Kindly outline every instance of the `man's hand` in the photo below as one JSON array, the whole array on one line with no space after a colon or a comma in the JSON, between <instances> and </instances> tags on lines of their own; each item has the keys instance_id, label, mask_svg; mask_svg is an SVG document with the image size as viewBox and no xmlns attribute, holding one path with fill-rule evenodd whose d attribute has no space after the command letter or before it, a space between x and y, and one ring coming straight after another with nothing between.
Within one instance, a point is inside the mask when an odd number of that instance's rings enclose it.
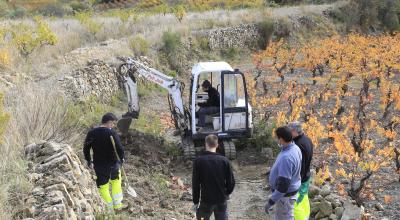
<instances>
[{"instance_id":1,"label":"man's hand","mask_svg":"<svg viewBox=\"0 0 400 220\"><path fill-rule=\"evenodd\" d=\"M192 207L192 211L195 213L196 213L199 205L198 204L194 204Z\"/></svg>"},{"instance_id":2,"label":"man's hand","mask_svg":"<svg viewBox=\"0 0 400 220\"><path fill-rule=\"evenodd\" d=\"M265 205L264 210L267 215L268 213L269 215L270 211L272 211L272 207L274 204L270 199Z\"/></svg>"},{"instance_id":3,"label":"man's hand","mask_svg":"<svg viewBox=\"0 0 400 220\"><path fill-rule=\"evenodd\" d=\"M93 165L91 161L85 161L87 162L87 166L89 169L93 169Z\"/></svg>"}]
</instances>

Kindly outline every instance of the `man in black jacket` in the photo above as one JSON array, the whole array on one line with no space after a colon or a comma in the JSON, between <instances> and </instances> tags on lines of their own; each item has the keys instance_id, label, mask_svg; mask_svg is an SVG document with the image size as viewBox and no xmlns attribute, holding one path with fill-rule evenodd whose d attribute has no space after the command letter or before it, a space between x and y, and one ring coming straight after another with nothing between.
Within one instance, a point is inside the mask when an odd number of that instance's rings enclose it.
<instances>
[{"instance_id":1,"label":"man in black jacket","mask_svg":"<svg viewBox=\"0 0 400 220\"><path fill-rule=\"evenodd\" d=\"M227 209L227 199L234 189L235 181L232 169L228 159L225 157L216 153L216 150L218 146L218 138L214 135L208 135L205 140L206 144L206 151L194 161L193 166L192 186L193 194L194 211L196 211L197 219L200 220L209 220L213 212L216 220L228 220Z\"/></svg>"},{"instance_id":2,"label":"man in black jacket","mask_svg":"<svg viewBox=\"0 0 400 220\"><path fill-rule=\"evenodd\" d=\"M85 140L83 151L88 167L91 168L93 163L95 172L97 177L96 182L100 194L108 206L109 208L120 209L123 207L122 201L123 197L121 185L121 177L120 168L124 159L124 150L118 135L113 129L117 121L117 117L111 113L107 113L102 118L102 125L89 131ZM114 139L115 143L116 153L110 137ZM92 163L90 151L92 148L93 152L93 161ZM109 191L110 183L112 188L112 198ZM118 156L122 160L118 161ZM118 154L117 158L116 152Z\"/></svg>"},{"instance_id":3,"label":"man in black jacket","mask_svg":"<svg viewBox=\"0 0 400 220\"><path fill-rule=\"evenodd\" d=\"M298 220L308 219L310 214L310 206L308 196L308 190L310 182L311 173L310 168L313 155L313 149L314 147L311 139L304 134L301 123L296 121L289 123L288 127L290 127L295 144L300 148L302 155L301 178L301 186L299 192L298 198L294 208L295 219Z\"/></svg>"},{"instance_id":4,"label":"man in black jacket","mask_svg":"<svg viewBox=\"0 0 400 220\"><path fill-rule=\"evenodd\" d=\"M205 119L206 115L220 112L220 97L219 93L216 89L212 87L211 83L207 80L206 80L202 83L202 87L203 91L208 93L208 98L206 103L199 103L200 108L198 112L199 121L198 122L198 127L204 127L205 125Z\"/></svg>"}]
</instances>

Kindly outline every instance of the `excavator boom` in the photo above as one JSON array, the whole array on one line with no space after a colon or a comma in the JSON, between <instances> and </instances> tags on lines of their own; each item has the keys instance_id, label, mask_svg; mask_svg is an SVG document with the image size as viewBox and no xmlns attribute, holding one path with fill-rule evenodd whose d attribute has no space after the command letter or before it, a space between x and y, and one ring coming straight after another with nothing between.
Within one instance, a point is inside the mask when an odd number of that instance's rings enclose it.
<instances>
[{"instance_id":1,"label":"excavator boom","mask_svg":"<svg viewBox=\"0 0 400 220\"><path fill-rule=\"evenodd\" d=\"M118 128L122 133L126 133L129 129L132 119L138 119L140 111L139 100L137 89L137 77L141 77L158 85L167 90L171 101L170 105L170 109L176 125L177 129L184 133L188 129L187 120L185 116L185 110L182 95L183 84L175 78L166 75L155 69L149 67L138 61L128 57L118 68L118 72L125 88L128 99L128 111L118 122Z\"/></svg>"}]
</instances>

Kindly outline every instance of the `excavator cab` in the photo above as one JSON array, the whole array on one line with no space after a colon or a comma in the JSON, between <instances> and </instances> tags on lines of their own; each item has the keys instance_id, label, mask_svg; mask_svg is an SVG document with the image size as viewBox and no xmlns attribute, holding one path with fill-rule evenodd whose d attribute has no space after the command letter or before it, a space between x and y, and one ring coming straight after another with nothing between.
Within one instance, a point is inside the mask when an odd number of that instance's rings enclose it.
<instances>
[{"instance_id":1,"label":"excavator cab","mask_svg":"<svg viewBox=\"0 0 400 220\"><path fill-rule=\"evenodd\" d=\"M191 107L191 128L192 138L195 144L195 148L201 148L202 142L207 135L214 134L218 136L221 141L220 146L222 146L220 150L231 159L236 158L236 152L232 139L239 139L251 137L252 125L252 109L249 103L245 77L243 73L236 69L235 70L228 64L224 62L203 62L195 65L192 70L190 103ZM212 87L218 91L219 97L219 105L217 111L206 111L205 122L202 122L202 127L198 127L200 120L202 109L209 98L208 93L203 91L201 86L205 80L210 82ZM214 106L212 109L215 110Z\"/></svg>"}]
</instances>

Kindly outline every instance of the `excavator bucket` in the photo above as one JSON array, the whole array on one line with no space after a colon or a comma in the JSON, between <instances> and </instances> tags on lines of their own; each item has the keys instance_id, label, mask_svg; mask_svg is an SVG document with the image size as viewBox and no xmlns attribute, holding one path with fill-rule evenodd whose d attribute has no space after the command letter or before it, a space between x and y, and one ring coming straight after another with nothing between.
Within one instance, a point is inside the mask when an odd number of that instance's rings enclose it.
<instances>
[{"instance_id":1,"label":"excavator bucket","mask_svg":"<svg viewBox=\"0 0 400 220\"><path fill-rule=\"evenodd\" d=\"M128 133L130 126L132 122L132 118L130 117L124 117L120 119L119 119L117 123L117 128L122 132L120 133L124 134Z\"/></svg>"}]
</instances>

